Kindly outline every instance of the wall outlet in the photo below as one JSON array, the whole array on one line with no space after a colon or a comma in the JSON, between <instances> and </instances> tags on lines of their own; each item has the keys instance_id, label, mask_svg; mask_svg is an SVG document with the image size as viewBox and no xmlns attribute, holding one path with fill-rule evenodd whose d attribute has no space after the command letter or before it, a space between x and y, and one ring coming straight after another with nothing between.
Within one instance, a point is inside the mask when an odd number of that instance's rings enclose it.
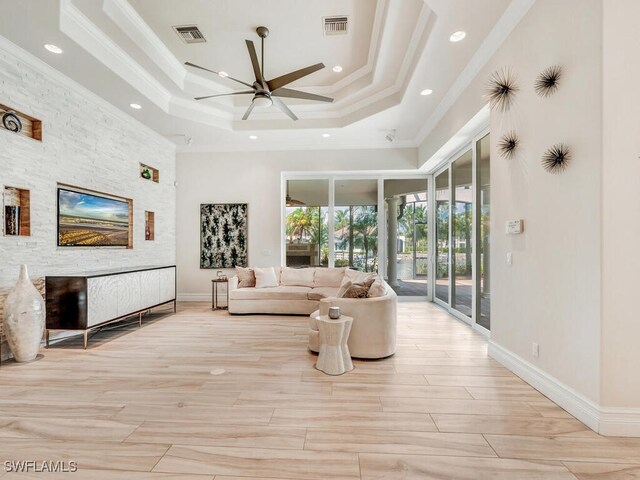
<instances>
[{"instance_id":1,"label":"wall outlet","mask_svg":"<svg viewBox=\"0 0 640 480\"><path fill-rule=\"evenodd\" d=\"M269 256L271 256L271 250L269 249L263 249L262 251L262 255L266 257Z\"/></svg>"},{"instance_id":2,"label":"wall outlet","mask_svg":"<svg viewBox=\"0 0 640 480\"><path fill-rule=\"evenodd\" d=\"M533 342L532 345L532 353L534 358L538 358L539 356L539 344L535 342Z\"/></svg>"},{"instance_id":3,"label":"wall outlet","mask_svg":"<svg viewBox=\"0 0 640 480\"><path fill-rule=\"evenodd\" d=\"M513 254L512 252L508 252L506 255L506 261L507 265L511 266L513 261Z\"/></svg>"}]
</instances>

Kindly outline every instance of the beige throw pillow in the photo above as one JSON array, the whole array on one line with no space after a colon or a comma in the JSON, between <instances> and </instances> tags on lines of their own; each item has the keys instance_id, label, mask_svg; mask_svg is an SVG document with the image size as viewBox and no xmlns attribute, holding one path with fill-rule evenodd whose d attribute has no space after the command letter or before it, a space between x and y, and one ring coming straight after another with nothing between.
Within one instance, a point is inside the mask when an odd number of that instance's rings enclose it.
<instances>
[{"instance_id":1,"label":"beige throw pillow","mask_svg":"<svg viewBox=\"0 0 640 480\"><path fill-rule=\"evenodd\" d=\"M352 286L352 282L346 277L345 277L342 282L338 291L336 294L336 298L343 298L347 290Z\"/></svg>"},{"instance_id":2,"label":"beige throw pillow","mask_svg":"<svg viewBox=\"0 0 640 480\"><path fill-rule=\"evenodd\" d=\"M366 282L371 279L375 279L376 274L372 272L361 272L356 270L346 269L345 272L345 277L347 277L354 283L362 284Z\"/></svg>"},{"instance_id":3,"label":"beige throw pillow","mask_svg":"<svg viewBox=\"0 0 640 480\"><path fill-rule=\"evenodd\" d=\"M256 288L278 287L278 282L275 271L273 267L268 267L266 268L254 268L254 272L256 280Z\"/></svg>"},{"instance_id":4,"label":"beige throw pillow","mask_svg":"<svg viewBox=\"0 0 640 480\"><path fill-rule=\"evenodd\" d=\"M256 283L256 279L253 268L236 267L236 274L238 278L238 288L242 288L255 287Z\"/></svg>"},{"instance_id":5,"label":"beige throw pillow","mask_svg":"<svg viewBox=\"0 0 640 480\"><path fill-rule=\"evenodd\" d=\"M380 276L376 276L375 280L371 285L368 292L368 297L370 298L381 297L385 295L387 291L386 286L383 280Z\"/></svg>"}]
</instances>

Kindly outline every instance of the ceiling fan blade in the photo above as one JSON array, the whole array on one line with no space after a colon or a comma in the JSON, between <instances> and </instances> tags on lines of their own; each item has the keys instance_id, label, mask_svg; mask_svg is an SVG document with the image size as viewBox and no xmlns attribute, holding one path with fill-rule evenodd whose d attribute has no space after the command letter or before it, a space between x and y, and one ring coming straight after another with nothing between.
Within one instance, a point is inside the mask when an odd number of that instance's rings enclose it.
<instances>
[{"instance_id":1,"label":"ceiling fan blade","mask_svg":"<svg viewBox=\"0 0 640 480\"><path fill-rule=\"evenodd\" d=\"M249 117L255 105L253 102L250 105L242 118L242 120L247 120Z\"/></svg>"},{"instance_id":2,"label":"ceiling fan blade","mask_svg":"<svg viewBox=\"0 0 640 480\"><path fill-rule=\"evenodd\" d=\"M223 78L228 78L228 79L242 84L248 87L253 88L253 85L247 83L232 77L226 75L224 76L220 75L220 73L194 64L190 62L185 62L185 65L200 69L205 71L210 72L222 77Z\"/></svg>"},{"instance_id":3,"label":"ceiling fan blade","mask_svg":"<svg viewBox=\"0 0 640 480\"><path fill-rule=\"evenodd\" d=\"M285 88L280 88L270 93L273 96L283 97L304 99L331 103L335 100L332 98L309 93L291 89Z\"/></svg>"},{"instance_id":4,"label":"ceiling fan blade","mask_svg":"<svg viewBox=\"0 0 640 480\"><path fill-rule=\"evenodd\" d=\"M289 73L266 82L270 91L274 91L284 86L319 70L325 67L324 63L320 63Z\"/></svg>"},{"instance_id":5,"label":"ceiling fan blade","mask_svg":"<svg viewBox=\"0 0 640 480\"><path fill-rule=\"evenodd\" d=\"M254 89L250 91L244 91L236 92L225 94L210 95L210 96L196 97L193 99L197 100L201 100L218 97L229 96L237 95L250 94L255 94L255 93Z\"/></svg>"},{"instance_id":6,"label":"ceiling fan blade","mask_svg":"<svg viewBox=\"0 0 640 480\"><path fill-rule=\"evenodd\" d=\"M298 118L286 105L283 101L276 97L271 96L271 98L274 104L282 111L286 114L293 120L298 120Z\"/></svg>"},{"instance_id":7,"label":"ceiling fan blade","mask_svg":"<svg viewBox=\"0 0 640 480\"><path fill-rule=\"evenodd\" d=\"M253 42L249 40L245 40L249 53L254 73L257 82L264 85L264 80L261 71L256 51L255 47Z\"/></svg>"}]
</instances>

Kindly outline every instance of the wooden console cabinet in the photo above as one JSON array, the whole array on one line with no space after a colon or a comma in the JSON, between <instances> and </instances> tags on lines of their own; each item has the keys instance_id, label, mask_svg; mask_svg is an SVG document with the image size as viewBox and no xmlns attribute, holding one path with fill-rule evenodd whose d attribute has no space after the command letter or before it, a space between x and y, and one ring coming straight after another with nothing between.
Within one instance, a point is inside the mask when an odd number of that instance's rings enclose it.
<instances>
[{"instance_id":1,"label":"wooden console cabinet","mask_svg":"<svg viewBox=\"0 0 640 480\"><path fill-rule=\"evenodd\" d=\"M47 347L49 343L49 331L54 330L79 330L84 332L84 348L86 349L89 330L121 319L137 313L141 324L142 312L161 305L173 302L175 313L176 299L176 266L161 266L98 272L89 274L46 277L46 331Z\"/></svg>"}]
</instances>

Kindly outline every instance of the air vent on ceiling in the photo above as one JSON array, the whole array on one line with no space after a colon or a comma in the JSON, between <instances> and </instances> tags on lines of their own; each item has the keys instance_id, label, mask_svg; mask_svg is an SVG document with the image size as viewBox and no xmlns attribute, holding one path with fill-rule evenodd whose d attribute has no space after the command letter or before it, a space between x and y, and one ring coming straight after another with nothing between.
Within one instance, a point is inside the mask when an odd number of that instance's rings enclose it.
<instances>
[{"instance_id":1,"label":"air vent on ceiling","mask_svg":"<svg viewBox=\"0 0 640 480\"><path fill-rule=\"evenodd\" d=\"M348 33L348 16L333 16L331 17L323 17L324 28L324 32L325 36L336 35L344 35Z\"/></svg>"},{"instance_id":2,"label":"air vent on ceiling","mask_svg":"<svg viewBox=\"0 0 640 480\"><path fill-rule=\"evenodd\" d=\"M196 25L184 25L180 26L173 26L173 28L183 41L188 44L197 43L205 43L206 40L203 34Z\"/></svg>"}]
</instances>

